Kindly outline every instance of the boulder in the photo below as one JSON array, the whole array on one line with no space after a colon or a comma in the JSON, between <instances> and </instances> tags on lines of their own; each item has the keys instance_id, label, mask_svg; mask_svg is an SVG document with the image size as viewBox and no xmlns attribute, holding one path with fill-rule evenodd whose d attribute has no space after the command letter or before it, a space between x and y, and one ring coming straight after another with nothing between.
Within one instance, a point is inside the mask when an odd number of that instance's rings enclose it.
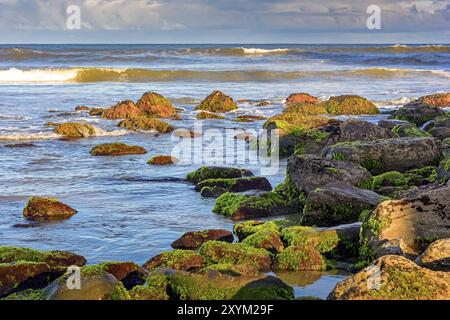
<instances>
[{"instance_id":1,"label":"boulder","mask_svg":"<svg viewBox=\"0 0 450 320\"><path fill-rule=\"evenodd\" d=\"M200 248L203 244L209 241L219 241L230 242L230 243L234 241L234 237L232 233L228 231L224 230L207 230L199 232L190 232L186 233L180 238L174 242L170 245L175 249L196 250Z\"/></svg>"},{"instance_id":2,"label":"boulder","mask_svg":"<svg viewBox=\"0 0 450 320\"><path fill-rule=\"evenodd\" d=\"M77 213L77 211L65 204L55 199L51 198L35 197L31 197L28 201L23 211L23 215L26 219L38 221L57 220L62 220L67 219L71 217Z\"/></svg>"},{"instance_id":3,"label":"boulder","mask_svg":"<svg viewBox=\"0 0 450 320\"><path fill-rule=\"evenodd\" d=\"M429 245L427 249L416 259L416 263L421 266L425 267L429 269L440 271L450 271L450 238L438 240Z\"/></svg>"},{"instance_id":4,"label":"boulder","mask_svg":"<svg viewBox=\"0 0 450 320\"><path fill-rule=\"evenodd\" d=\"M233 230L236 235L240 241L242 241L251 235L263 230L275 231L277 232L281 230L280 226L282 223L282 221L272 221L266 222L250 220L251 221L246 221L241 223L235 224Z\"/></svg>"},{"instance_id":5,"label":"boulder","mask_svg":"<svg viewBox=\"0 0 450 320\"><path fill-rule=\"evenodd\" d=\"M386 198L370 190L360 189L343 182L334 182L319 188L309 193L305 205L302 217L302 225L314 225L320 227L326 227L357 222L362 211L369 209L373 209Z\"/></svg>"},{"instance_id":6,"label":"boulder","mask_svg":"<svg viewBox=\"0 0 450 320\"><path fill-rule=\"evenodd\" d=\"M101 116L102 114L106 109L102 108L91 108L89 111L89 116Z\"/></svg>"},{"instance_id":7,"label":"boulder","mask_svg":"<svg viewBox=\"0 0 450 320\"><path fill-rule=\"evenodd\" d=\"M378 122L378 126L389 130L390 131L399 125L409 124L409 122L407 121L391 119L383 119Z\"/></svg>"},{"instance_id":8,"label":"boulder","mask_svg":"<svg viewBox=\"0 0 450 320\"><path fill-rule=\"evenodd\" d=\"M220 113L228 112L239 108L232 98L219 91L214 91L197 106L195 110L201 110Z\"/></svg>"},{"instance_id":9,"label":"boulder","mask_svg":"<svg viewBox=\"0 0 450 320\"><path fill-rule=\"evenodd\" d=\"M242 242L243 244L251 246L257 248L265 249L273 253L279 253L284 250L284 245L281 239L279 231L274 231L266 229L257 232L245 238Z\"/></svg>"},{"instance_id":10,"label":"boulder","mask_svg":"<svg viewBox=\"0 0 450 320\"><path fill-rule=\"evenodd\" d=\"M372 176L367 170L352 162L325 159L312 155L302 155L298 156L294 155L288 161L287 175L294 186L298 189L306 193L311 192L330 183L343 181L353 186L363 185L371 180Z\"/></svg>"},{"instance_id":11,"label":"boulder","mask_svg":"<svg viewBox=\"0 0 450 320\"><path fill-rule=\"evenodd\" d=\"M96 135L96 131L94 127L92 125L79 123L65 123L59 125L55 128L55 132L58 134L62 135L69 138L84 138L94 136Z\"/></svg>"},{"instance_id":12,"label":"boulder","mask_svg":"<svg viewBox=\"0 0 450 320\"><path fill-rule=\"evenodd\" d=\"M253 190L271 191L272 187L269 181L264 177L249 177L245 178L223 179L212 179L204 180L196 185L196 191L201 191L205 187L218 187L226 189L230 192L243 192Z\"/></svg>"},{"instance_id":13,"label":"boulder","mask_svg":"<svg viewBox=\"0 0 450 320\"><path fill-rule=\"evenodd\" d=\"M137 106L142 112L148 116L152 117L163 118L177 118L177 114L176 110L173 106L168 99L157 93L153 92L146 92L140 99L137 104Z\"/></svg>"},{"instance_id":14,"label":"boulder","mask_svg":"<svg viewBox=\"0 0 450 320\"><path fill-rule=\"evenodd\" d=\"M148 274L146 271L136 264L132 262L108 262L100 264L107 273L112 275L121 282L127 290L129 290L138 285L142 285L145 281Z\"/></svg>"},{"instance_id":15,"label":"boulder","mask_svg":"<svg viewBox=\"0 0 450 320\"><path fill-rule=\"evenodd\" d=\"M176 164L180 162L180 160L174 157L170 156L153 156L148 162L148 164L153 165L169 165Z\"/></svg>"},{"instance_id":16,"label":"boulder","mask_svg":"<svg viewBox=\"0 0 450 320\"><path fill-rule=\"evenodd\" d=\"M133 101L127 100L128 101L123 101L102 112L101 117L105 119L109 119L111 120L131 118L138 117L144 115L144 114L141 109L139 109Z\"/></svg>"},{"instance_id":17,"label":"boulder","mask_svg":"<svg viewBox=\"0 0 450 320\"><path fill-rule=\"evenodd\" d=\"M427 122L437 117L445 114L443 110L438 107L434 107L427 104L416 101L414 101L402 107L393 113L389 118L394 119L407 121L413 123L418 126L421 126Z\"/></svg>"},{"instance_id":18,"label":"boulder","mask_svg":"<svg viewBox=\"0 0 450 320\"><path fill-rule=\"evenodd\" d=\"M312 104L316 104L320 102L320 101L318 98L311 95L307 93L292 93L286 100L286 104L305 103Z\"/></svg>"},{"instance_id":19,"label":"boulder","mask_svg":"<svg viewBox=\"0 0 450 320\"><path fill-rule=\"evenodd\" d=\"M432 136L440 140L445 140L446 138L450 138L450 126L448 127L435 127L429 130L428 133Z\"/></svg>"},{"instance_id":20,"label":"boulder","mask_svg":"<svg viewBox=\"0 0 450 320\"><path fill-rule=\"evenodd\" d=\"M118 124L119 127L134 131L155 131L159 133L169 133L175 130L171 125L166 122L153 118L145 116L136 117L127 119L122 121Z\"/></svg>"},{"instance_id":21,"label":"boulder","mask_svg":"<svg viewBox=\"0 0 450 320\"><path fill-rule=\"evenodd\" d=\"M436 164L441 154L440 141L434 138L428 137L407 137L394 139L378 140L367 142L340 143L323 149L322 154L326 159L335 159L351 161L361 165L373 174L379 174L390 171L398 171L403 172L410 169L424 167L424 166Z\"/></svg>"},{"instance_id":22,"label":"boulder","mask_svg":"<svg viewBox=\"0 0 450 320\"><path fill-rule=\"evenodd\" d=\"M380 204L368 217L364 222L361 228L361 241L362 245L361 252L362 256L369 256L382 245L387 242L397 239L401 239L404 245L402 250L405 254L412 255L418 255L427 247L430 241L439 239L448 238L449 234L450 192L450 186L444 186L417 194L413 192L410 197L399 200L387 201Z\"/></svg>"},{"instance_id":23,"label":"boulder","mask_svg":"<svg viewBox=\"0 0 450 320\"><path fill-rule=\"evenodd\" d=\"M309 246L289 246L276 256L274 264L274 270L279 271L326 271L326 263L325 259L316 249Z\"/></svg>"},{"instance_id":24,"label":"boulder","mask_svg":"<svg viewBox=\"0 0 450 320\"><path fill-rule=\"evenodd\" d=\"M203 198L212 198L216 199L220 197L222 195L230 191L226 188L220 187L215 186L211 187L208 186L201 189L200 193Z\"/></svg>"},{"instance_id":25,"label":"boulder","mask_svg":"<svg viewBox=\"0 0 450 320\"><path fill-rule=\"evenodd\" d=\"M192 270L199 269L205 266L205 259L200 255L193 251L187 250L176 250L172 251L168 251L158 255L152 258L142 266L147 270L152 270L160 267L164 268L168 268L176 270L182 270L187 271Z\"/></svg>"},{"instance_id":26,"label":"boulder","mask_svg":"<svg viewBox=\"0 0 450 320\"><path fill-rule=\"evenodd\" d=\"M96 156L115 156L132 155L136 154L137 155L145 154L148 152L145 148L137 146L130 146L124 143L110 143L106 144L102 144L94 147L91 151L91 155Z\"/></svg>"},{"instance_id":27,"label":"boulder","mask_svg":"<svg viewBox=\"0 0 450 320\"><path fill-rule=\"evenodd\" d=\"M429 105L434 107L449 108L450 108L450 93L441 93L437 94L434 94L425 96L418 99L421 102Z\"/></svg>"},{"instance_id":28,"label":"boulder","mask_svg":"<svg viewBox=\"0 0 450 320\"><path fill-rule=\"evenodd\" d=\"M202 120L219 119L225 119L225 117L211 112L202 111L196 115L196 119L198 120Z\"/></svg>"},{"instance_id":29,"label":"boulder","mask_svg":"<svg viewBox=\"0 0 450 320\"><path fill-rule=\"evenodd\" d=\"M86 106L77 106L75 109L75 111L88 111L92 108L90 108Z\"/></svg>"},{"instance_id":30,"label":"boulder","mask_svg":"<svg viewBox=\"0 0 450 320\"><path fill-rule=\"evenodd\" d=\"M324 115L328 114L326 109L324 108L322 104L300 103L291 103L293 104L288 104L284 111L284 113L298 113L304 115Z\"/></svg>"},{"instance_id":31,"label":"boulder","mask_svg":"<svg viewBox=\"0 0 450 320\"><path fill-rule=\"evenodd\" d=\"M213 179L228 179L239 178L247 176L254 176L251 172L247 170L235 168L219 167L210 167L204 166L199 169L188 174L187 179L189 182L197 184L204 180Z\"/></svg>"},{"instance_id":32,"label":"boulder","mask_svg":"<svg viewBox=\"0 0 450 320\"><path fill-rule=\"evenodd\" d=\"M339 283L327 298L331 300L429 300L450 299L450 273L434 271L422 268L413 262L401 256L389 255L391 256L385 256L375 261L374 264L364 269L358 273Z\"/></svg>"},{"instance_id":33,"label":"boulder","mask_svg":"<svg viewBox=\"0 0 450 320\"><path fill-rule=\"evenodd\" d=\"M331 97L329 100L323 103L324 108L331 114L336 115L351 115L374 114L379 114L380 112L376 105L364 98L359 96L353 95L343 95L341 96Z\"/></svg>"},{"instance_id":34,"label":"boulder","mask_svg":"<svg viewBox=\"0 0 450 320\"><path fill-rule=\"evenodd\" d=\"M405 123L407 124L401 124L397 126L392 129L392 133L397 137L429 137L432 135L418 128L413 124L409 123Z\"/></svg>"},{"instance_id":35,"label":"boulder","mask_svg":"<svg viewBox=\"0 0 450 320\"><path fill-rule=\"evenodd\" d=\"M334 127L335 128L325 144L332 145L341 142L369 141L380 139L389 139L395 137L390 130L384 128L369 122L356 119L350 119Z\"/></svg>"}]
</instances>

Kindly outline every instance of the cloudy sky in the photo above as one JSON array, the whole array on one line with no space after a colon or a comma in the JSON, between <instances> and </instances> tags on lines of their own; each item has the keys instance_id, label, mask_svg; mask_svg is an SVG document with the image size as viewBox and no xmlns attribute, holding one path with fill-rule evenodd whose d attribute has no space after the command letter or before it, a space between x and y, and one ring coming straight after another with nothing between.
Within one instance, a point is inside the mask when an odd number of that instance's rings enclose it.
<instances>
[{"instance_id":1,"label":"cloudy sky","mask_svg":"<svg viewBox=\"0 0 450 320\"><path fill-rule=\"evenodd\" d=\"M5 43L188 43L450 43L450 0L419 0L415 1L397 0L139 0L0 0L0 42ZM67 8L72 5L80 6L81 12L81 30L67 30ZM381 30L369 30L366 23L369 16L366 9L371 5L378 5L381 10Z\"/></svg>"}]
</instances>

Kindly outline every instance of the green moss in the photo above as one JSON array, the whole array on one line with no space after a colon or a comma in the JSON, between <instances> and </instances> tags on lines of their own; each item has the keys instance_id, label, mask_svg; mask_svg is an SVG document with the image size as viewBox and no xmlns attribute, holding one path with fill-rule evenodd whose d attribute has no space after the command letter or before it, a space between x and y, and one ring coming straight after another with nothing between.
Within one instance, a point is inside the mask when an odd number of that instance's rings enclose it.
<instances>
[{"instance_id":1,"label":"green moss","mask_svg":"<svg viewBox=\"0 0 450 320\"><path fill-rule=\"evenodd\" d=\"M391 222L387 217L381 216L372 212L365 220L361 225L360 240L360 244L361 244L359 252L361 258L366 259L370 259L372 254L372 250L368 245L368 240L369 242L368 236L373 236L377 237L380 236L381 232L389 227Z\"/></svg>"},{"instance_id":2,"label":"green moss","mask_svg":"<svg viewBox=\"0 0 450 320\"><path fill-rule=\"evenodd\" d=\"M340 238L336 230L322 230L311 227L301 226L291 226L293 227L284 228L281 232L281 236L283 240L288 246L301 247L305 246L315 248L319 253L327 255L332 255L338 252L339 247L342 243Z\"/></svg>"},{"instance_id":3,"label":"green moss","mask_svg":"<svg viewBox=\"0 0 450 320\"><path fill-rule=\"evenodd\" d=\"M347 157L342 153L333 153L332 156L332 160L341 161L346 161L347 159Z\"/></svg>"},{"instance_id":4,"label":"green moss","mask_svg":"<svg viewBox=\"0 0 450 320\"><path fill-rule=\"evenodd\" d=\"M275 221L266 222L252 221L248 221L234 225L234 232L238 237L241 241L251 235L263 230L266 230L278 232L280 229L279 223Z\"/></svg>"},{"instance_id":5,"label":"green moss","mask_svg":"<svg viewBox=\"0 0 450 320\"><path fill-rule=\"evenodd\" d=\"M94 265L86 266L82 267L80 271L82 276L90 277L91 276L101 275L106 273L105 266L104 264L97 264L99 265Z\"/></svg>"},{"instance_id":6,"label":"green moss","mask_svg":"<svg viewBox=\"0 0 450 320\"><path fill-rule=\"evenodd\" d=\"M116 156L134 154L145 154L147 153L146 149L138 146L130 146L124 143L116 142L118 143L112 143L102 144L94 147L91 151L91 155L96 156Z\"/></svg>"},{"instance_id":7,"label":"green moss","mask_svg":"<svg viewBox=\"0 0 450 320\"><path fill-rule=\"evenodd\" d=\"M436 182L437 170L437 168L433 166L427 166L419 169L415 169L405 172L405 176L407 180L407 184L411 186L421 185Z\"/></svg>"},{"instance_id":8,"label":"green moss","mask_svg":"<svg viewBox=\"0 0 450 320\"><path fill-rule=\"evenodd\" d=\"M265 229L267 230L262 230L255 233L249 236L242 241L242 243L256 248L260 248L265 249L271 252L281 252L284 248L283 244L280 238L280 233L277 231L269 230Z\"/></svg>"},{"instance_id":9,"label":"green moss","mask_svg":"<svg viewBox=\"0 0 450 320\"><path fill-rule=\"evenodd\" d=\"M192 172L187 175L187 179L189 182L197 184L205 180L212 179L223 179L240 178L245 175L250 174L240 169L234 168L210 167L204 166L197 170Z\"/></svg>"},{"instance_id":10,"label":"green moss","mask_svg":"<svg viewBox=\"0 0 450 320\"><path fill-rule=\"evenodd\" d=\"M326 270L326 261L320 254L317 250L308 246L290 246L276 256L276 266L277 270L290 271L301 271L303 270L320 271Z\"/></svg>"},{"instance_id":11,"label":"green moss","mask_svg":"<svg viewBox=\"0 0 450 320\"><path fill-rule=\"evenodd\" d=\"M372 184L372 189L375 190L379 190L381 187L386 186L406 186L408 183L408 178L403 175L402 173L395 171L390 171L392 172L387 172L382 174L375 177L373 177Z\"/></svg>"},{"instance_id":12,"label":"green moss","mask_svg":"<svg viewBox=\"0 0 450 320\"><path fill-rule=\"evenodd\" d=\"M200 120L215 119L225 119L225 117L221 116L220 115L208 112L201 112L197 114L196 119Z\"/></svg>"},{"instance_id":13,"label":"green moss","mask_svg":"<svg viewBox=\"0 0 450 320\"><path fill-rule=\"evenodd\" d=\"M121 282L118 282L113 293L111 295L110 300L118 301L127 300L131 300L131 297L129 293Z\"/></svg>"},{"instance_id":14,"label":"green moss","mask_svg":"<svg viewBox=\"0 0 450 320\"><path fill-rule=\"evenodd\" d=\"M47 252L35 250L27 248L11 247L6 246L4 247L0 247L0 263L5 262L17 262L21 261L39 263L43 262L53 264L52 262L57 261L68 258L74 255L68 252L56 251L49 251Z\"/></svg>"},{"instance_id":15,"label":"green moss","mask_svg":"<svg viewBox=\"0 0 450 320\"><path fill-rule=\"evenodd\" d=\"M443 170L450 171L450 159L448 159L442 162L442 167L445 169Z\"/></svg>"},{"instance_id":16,"label":"green moss","mask_svg":"<svg viewBox=\"0 0 450 320\"><path fill-rule=\"evenodd\" d=\"M168 291L168 286L169 284L168 277L162 274L154 274L146 278L146 283L143 285L136 286L129 292L131 300L169 300L170 298Z\"/></svg>"},{"instance_id":17,"label":"green moss","mask_svg":"<svg viewBox=\"0 0 450 320\"><path fill-rule=\"evenodd\" d=\"M1 299L0 300L6 300L21 301L42 300L46 300L46 298L43 292L43 290L37 290L29 289L24 291L10 295L5 298Z\"/></svg>"},{"instance_id":18,"label":"green moss","mask_svg":"<svg viewBox=\"0 0 450 320\"><path fill-rule=\"evenodd\" d=\"M138 116L121 121L118 125L119 127L129 129L127 130L140 131L140 130L149 131L154 130L160 133L168 133L174 131L174 129L171 125L166 122L153 118L145 116Z\"/></svg>"},{"instance_id":19,"label":"green moss","mask_svg":"<svg viewBox=\"0 0 450 320\"><path fill-rule=\"evenodd\" d=\"M219 214L226 216L231 216L235 214L239 209L249 198L249 197L228 192L219 197L216 201L215 207L213 208L213 212Z\"/></svg>"},{"instance_id":20,"label":"green moss","mask_svg":"<svg viewBox=\"0 0 450 320\"><path fill-rule=\"evenodd\" d=\"M443 140L442 143L443 145L450 146L450 138L447 138Z\"/></svg>"},{"instance_id":21,"label":"green moss","mask_svg":"<svg viewBox=\"0 0 450 320\"><path fill-rule=\"evenodd\" d=\"M342 95L344 96L331 97L329 100L322 104L328 113L335 115L349 115L372 114L379 114L380 112L378 108L373 103L366 99L362 97L354 95Z\"/></svg>"},{"instance_id":22,"label":"green moss","mask_svg":"<svg viewBox=\"0 0 450 320\"><path fill-rule=\"evenodd\" d=\"M301 191L297 188L295 186L290 179L289 175L285 181L285 182L277 186L274 191L279 197L285 201L286 205L291 206L300 210L302 209L306 201L306 197L305 193Z\"/></svg>"},{"instance_id":23,"label":"green moss","mask_svg":"<svg viewBox=\"0 0 450 320\"><path fill-rule=\"evenodd\" d=\"M362 161L361 166L367 169L368 171L373 172L377 172L383 170L384 167L383 160L379 159L375 159L367 158Z\"/></svg>"},{"instance_id":24,"label":"green moss","mask_svg":"<svg viewBox=\"0 0 450 320\"><path fill-rule=\"evenodd\" d=\"M159 255L156 261L151 260L143 266L149 270L153 269L157 267L162 267L171 268L177 270L186 270L194 268L199 268L203 267L204 263L203 258L199 254L194 251L188 250L175 250L171 251L166 251Z\"/></svg>"},{"instance_id":25,"label":"green moss","mask_svg":"<svg viewBox=\"0 0 450 320\"><path fill-rule=\"evenodd\" d=\"M366 209L368 210L363 210L360 214L358 221L361 222L362 222L366 221L372 212L372 210Z\"/></svg>"},{"instance_id":26,"label":"green moss","mask_svg":"<svg viewBox=\"0 0 450 320\"><path fill-rule=\"evenodd\" d=\"M215 91L209 95L206 99L202 101L203 102L194 109L197 110L203 110L213 112L228 112L233 110L238 109L238 107L231 97L228 96L219 91Z\"/></svg>"},{"instance_id":27,"label":"green moss","mask_svg":"<svg viewBox=\"0 0 450 320\"><path fill-rule=\"evenodd\" d=\"M392 131L393 134L398 137L429 137L432 136L428 133L418 128L414 125L410 125L400 124L393 128Z\"/></svg>"}]
</instances>

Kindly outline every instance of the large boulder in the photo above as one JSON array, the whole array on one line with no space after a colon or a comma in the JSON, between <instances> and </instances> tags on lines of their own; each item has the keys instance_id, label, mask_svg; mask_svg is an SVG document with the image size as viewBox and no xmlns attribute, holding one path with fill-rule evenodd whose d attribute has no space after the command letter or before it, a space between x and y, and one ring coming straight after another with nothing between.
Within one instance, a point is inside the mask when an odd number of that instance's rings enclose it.
<instances>
[{"instance_id":1,"label":"large boulder","mask_svg":"<svg viewBox=\"0 0 450 320\"><path fill-rule=\"evenodd\" d=\"M134 131L155 131L159 133L169 133L175 130L171 125L166 122L151 117L145 116L141 116L137 117L130 118L122 121L118 124L119 127Z\"/></svg>"},{"instance_id":2,"label":"large boulder","mask_svg":"<svg viewBox=\"0 0 450 320\"><path fill-rule=\"evenodd\" d=\"M96 135L96 131L94 127L92 125L88 124L84 124L80 123L71 122L69 123L64 123L56 126L55 131L56 133L64 136L70 138L84 138L94 136Z\"/></svg>"},{"instance_id":3,"label":"large boulder","mask_svg":"<svg viewBox=\"0 0 450 320\"><path fill-rule=\"evenodd\" d=\"M292 93L286 100L286 104L294 104L301 103L316 104L320 102L320 101L318 98L311 95L307 93Z\"/></svg>"},{"instance_id":4,"label":"large boulder","mask_svg":"<svg viewBox=\"0 0 450 320\"><path fill-rule=\"evenodd\" d=\"M438 93L440 94L435 94L424 96L418 99L419 102L425 103L431 106L445 108L450 108L450 93Z\"/></svg>"},{"instance_id":5,"label":"large boulder","mask_svg":"<svg viewBox=\"0 0 450 320\"><path fill-rule=\"evenodd\" d=\"M416 263L421 266L425 267L429 269L441 271L450 271L450 238L435 241L425 250L423 254L416 259Z\"/></svg>"},{"instance_id":6,"label":"large boulder","mask_svg":"<svg viewBox=\"0 0 450 320\"><path fill-rule=\"evenodd\" d=\"M239 108L232 98L219 91L214 91L197 106L195 110L200 110L221 113L228 112Z\"/></svg>"},{"instance_id":7,"label":"large boulder","mask_svg":"<svg viewBox=\"0 0 450 320\"><path fill-rule=\"evenodd\" d=\"M362 211L375 208L381 202L386 198L370 190L360 189L343 182L336 182L328 184L309 193L306 201L302 217L302 224L307 225L314 225L319 227L332 226L349 223L357 222Z\"/></svg>"},{"instance_id":8,"label":"large boulder","mask_svg":"<svg viewBox=\"0 0 450 320\"><path fill-rule=\"evenodd\" d=\"M107 144L102 144L94 147L91 151L91 155L96 156L113 156L134 155L140 155L148 153L145 148L137 146L130 146L124 143L109 143Z\"/></svg>"},{"instance_id":9,"label":"large boulder","mask_svg":"<svg viewBox=\"0 0 450 320\"><path fill-rule=\"evenodd\" d=\"M28 201L23 211L23 215L26 219L38 221L55 220L62 220L67 219L71 217L77 213L77 211L65 204L61 202L56 199L51 198L35 197L31 197Z\"/></svg>"},{"instance_id":10,"label":"large boulder","mask_svg":"<svg viewBox=\"0 0 450 320\"><path fill-rule=\"evenodd\" d=\"M379 114L380 112L376 105L364 98L359 96L353 95L345 95L341 96L332 97L327 101L322 104L329 113L335 115L350 115L373 114Z\"/></svg>"},{"instance_id":11,"label":"large boulder","mask_svg":"<svg viewBox=\"0 0 450 320\"><path fill-rule=\"evenodd\" d=\"M402 107L393 113L390 117L391 119L404 120L413 123L418 126L421 126L427 122L437 117L445 114L443 110L438 107L434 107L425 103L417 102L419 101L414 101Z\"/></svg>"},{"instance_id":12,"label":"large boulder","mask_svg":"<svg viewBox=\"0 0 450 320\"><path fill-rule=\"evenodd\" d=\"M424 251L430 242L437 239L449 238L450 190L450 186L444 186L421 193L411 193L410 197L399 200L387 201L380 204L368 217L364 222L361 228L362 243L361 254L371 256L380 246L394 240L398 239L402 239L401 254L410 255L417 255Z\"/></svg>"},{"instance_id":13,"label":"large boulder","mask_svg":"<svg viewBox=\"0 0 450 320\"><path fill-rule=\"evenodd\" d=\"M450 273L444 272L432 271L421 267L404 257L389 255L376 260L374 264L364 269L358 273L339 283L327 298L331 300L429 300L450 299Z\"/></svg>"},{"instance_id":14,"label":"large boulder","mask_svg":"<svg viewBox=\"0 0 450 320\"><path fill-rule=\"evenodd\" d=\"M169 100L157 93L153 92L146 92L140 99L137 104L137 107L145 114L151 117L166 118L177 118L177 114L176 110Z\"/></svg>"},{"instance_id":15,"label":"large boulder","mask_svg":"<svg viewBox=\"0 0 450 320\"><path fill-rule=\"evenodd\" d=\"M340 143L323 149L322 154L326 159L335 159L351 161L364 167L373 174L378 174L390 171L399 171L403 172L410 169L424 167L424 166L436 164L441 155L440 141L436 139L428 137L407 137L405 138L378 140L367 142Z\"/></svg>"},{"instance_id":16,"label":"large boulder","mask_svg":"<svg viewBox=\"0 0 450 320\"><path fill-rule=\"evenodd\" d=\"M367 170L352 162L325 159L312 155L293 155L288 162L287 175L294 186L298 189L306 193L311 192L330 183L343 181L353 186L363 185L371 180L372 176Z\"/></svg>"},{"instance_id":17,"label":"large boulder","mask_svg":"<svg viewBox=\"0 0 450 320\"><path fill-rule=\"evenodd\" d=\"M152 258L142 266L147 270L152 270L160 267L163 268L168 268L176 270L182 270L187 271L192 270L199 269L205 266L205 259L200 255L194 251L186 250L176 250L164 252Z\"/></svg>"},{"instance_id":18,"label":"large boulder","mask_svg":"<svg viewBox=\"0 0 450 320\"><path fill-rule=\"evenodd\" d=\"M101 117L105 119L109 119L111 120L131 118L141 116L144 114L141 109L139 109L133 101L127 100L128 101L123 101L118 103L110 108L102 112Z\"/></svg>"},{"instance_id":19,"label":"large boulder","mask_svg":"<svg viewBox=\"0 0 450 320\"><path fill-rule=\"evenodd\" d=\"M232 242L234 241L234 237L232 233L226 230L207 230L199 232L190 232L186 233L180 238L174 242L170 245L175 249L195 250L198 249L205 243L212 240L219 241Z\"/></svg>"}]
</instances>

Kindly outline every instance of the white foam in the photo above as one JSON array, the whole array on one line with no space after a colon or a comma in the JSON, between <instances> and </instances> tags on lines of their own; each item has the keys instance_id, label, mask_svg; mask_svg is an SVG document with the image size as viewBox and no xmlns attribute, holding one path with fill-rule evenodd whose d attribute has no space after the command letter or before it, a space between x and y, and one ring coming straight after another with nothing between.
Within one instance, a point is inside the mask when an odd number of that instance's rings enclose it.
<instances>
[{"instance_id":1,"label":"white foam","mask_svg":"<svg viewBox=\"0 0 450 320\"><path fill-rule=\"evenodd\" d=\"M7 70L0 70L0 83L11 83L34 82L66 82L76 80L79 70L80 69L53 69L51 70L41 69L23 70L15 68L11 68Z\"/></svg>"},{"instance_id":2,"label":"white foam","mask_svg":"<svg viewBox=\"0 0 450 320\"><path fill-rule=\"evenodd\" d=\"M243 50L244 54L252 55L265 54L278 53L287 52L291 50L289 49L284 49L280 48L276 49L269 49L251 48L240 48Z\"/></svg>"},{"instance_id":3,"label":"white foam","mask_svg":"<svg viewBox=\"0 0 450 320\"><path fill-rule=\"evenodd\" d=\"M49 132L39 132L35 133L18 133L7 135L0 135L0 141L21 141L40 140L51 140L60 138L62 136L55 133Z\"/></svg>"},{"instance_id":4,"label":"white foam","mask_svg":"<svg viewBox=\"0 0 450 320\"><path fill-rule=\"evenodd\" d=\"M106 131L100 128L94 127L95 135L96 136L102 137L107 136L120 136L129 134L129 131L125 130L120 130Z\"/></svg>"}]
</instances>

